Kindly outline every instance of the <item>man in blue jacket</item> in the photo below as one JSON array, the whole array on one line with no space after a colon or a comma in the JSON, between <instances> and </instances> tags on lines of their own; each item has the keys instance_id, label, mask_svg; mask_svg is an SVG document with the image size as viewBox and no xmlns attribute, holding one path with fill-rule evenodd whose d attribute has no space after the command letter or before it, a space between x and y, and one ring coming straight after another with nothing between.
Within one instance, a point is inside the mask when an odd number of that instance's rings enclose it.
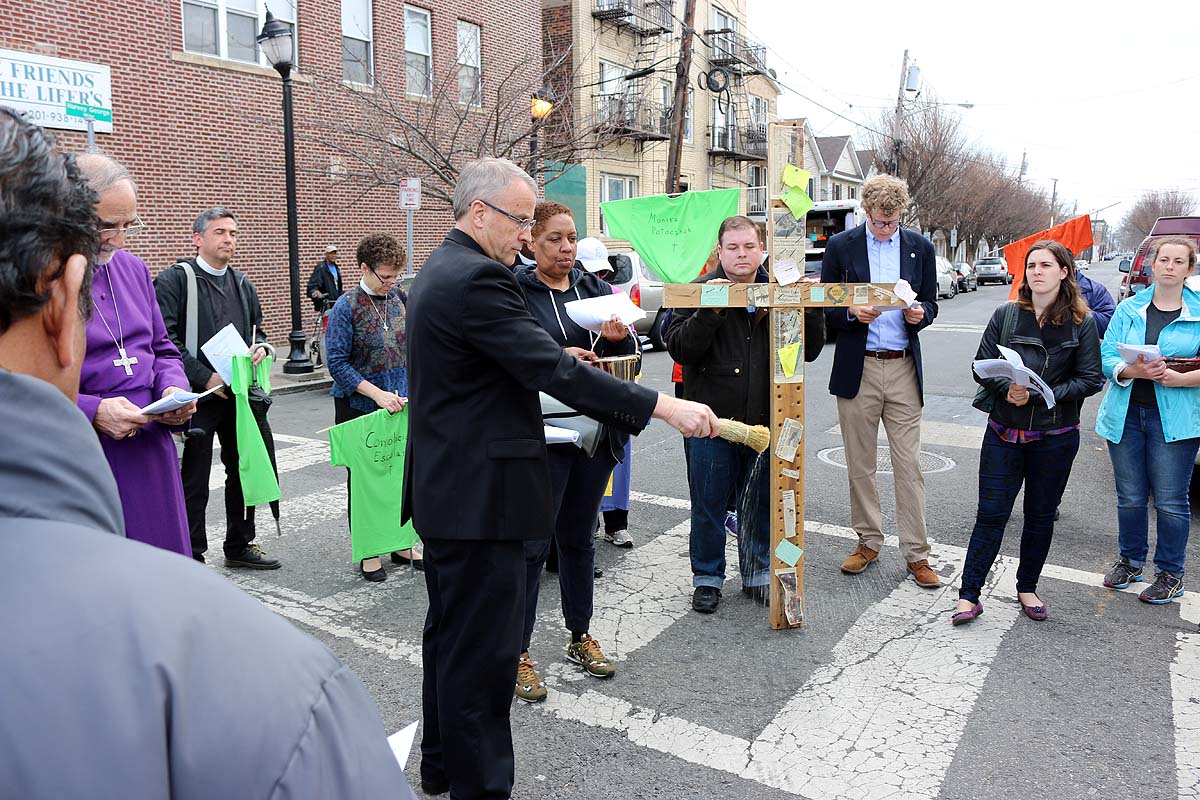
<instances>
[{"instance_id":1,"label":"man in blue jacket","mask_svg":"<svg viewBox=\"0 0 1200 800\"><path fill-rule=\"evenodd\" d=\"M918 299L903 311L855 305L825 309L827 326L839 331L829 389L837 398L840 425L845 448L850 491L851 523L860 541L840 569L847 574L859 574L878 558L883 542L882 519L877 487L877 439L880 420L886 428L896 485L896 514L901 553L918 586L935 589L941 582L928 563L924 479L919 467L920 425L923 406L923 377L918 331L932 323L937 314L935 254L932 244L917 232L900 228L900 219L910 202L905 182L889 175L878 175L865 182L861 198L867 222L830 238L822 260L822 283L891 283L907 279Z\"/></svg>"}]
</instances>

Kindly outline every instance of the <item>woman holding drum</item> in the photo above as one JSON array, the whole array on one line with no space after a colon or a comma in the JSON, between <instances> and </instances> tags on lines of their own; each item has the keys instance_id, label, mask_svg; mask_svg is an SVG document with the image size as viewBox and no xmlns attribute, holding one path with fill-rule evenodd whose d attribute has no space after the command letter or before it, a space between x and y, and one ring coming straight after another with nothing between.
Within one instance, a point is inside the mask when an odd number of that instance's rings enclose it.
<instances>
[{"instance_id":1,"label":"woman holding drum","mask_svg":"<svg viewBox=\"0 0 1200 800\"><path fill-rule=\"evenodd\" d=\"M559 558L559 582L564 618L571 637L565 656L596 678L614 675L616 668L588 632L593 606L594 535L600 503L613 469L623 456L626 435L603 428L596 451L590 456L576 444L548 444L550 475L557 504L555 534ZM630 329L615 318L604 324L598 336L575 324L564 308L570 301L610 295L611 286L576 264L577 234L571 210L557 203L543 202L536 207L532 232L535 267L518 267L515 273L531 314L568 353L586 362L608 367L620 378L625 370L632 375L638 347ZM527 702L539 702L547 693L528 652L536 614L540 578L550 546L550 540L526 542L527 579L524 638L515 691L516 697Z\"/></svg>"}]
</instances>

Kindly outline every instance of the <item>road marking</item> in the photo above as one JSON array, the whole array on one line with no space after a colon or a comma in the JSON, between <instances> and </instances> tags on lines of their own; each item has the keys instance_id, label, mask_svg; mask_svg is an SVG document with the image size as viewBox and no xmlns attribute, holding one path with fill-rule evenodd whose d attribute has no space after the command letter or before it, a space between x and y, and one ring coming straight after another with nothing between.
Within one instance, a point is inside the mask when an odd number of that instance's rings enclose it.
<instances>
[{"instance_id":1,"label":"road marking","mask_svg":"<svg viewBox=\"0 0 1200 800\"><path fill-rule=\"evenodd\" d=\"M276 441L293 444L293 446L277 449L277 468L280 475L321 463L329 464L329 442L280 434L274 436ZM225 472L223 464L218 457L213 465L210 480L210 491L223 487L225 480ZM215 452L219 451L219 447L214 447Z\"/></svg>"},{"instance_id":2,"label":"road marking","mask_svg":"<svg viewBox=\"0 0 1200 800\"><path fill-rule=\"evenodd\" d=\"M1200 797L1200 634L1190 634L1178 633L1177 638L1176 655L1171 667L1171 680L1175 726L1175 755L1179 798L1193 800Z\"/></svg>"},{"instance_id":3,"label":"road marking","mask_svg":"<svg viewBox=\"0 0 1200 800\"><path fill-rule=\"evenodd\" d=\"M982 334L986 329L986 325L973 324L969 323L937 323L935 322L921 331L923 333L928 331L938 333L944 332L951 333L965 333Z\"/></svg>"}]
</instances>

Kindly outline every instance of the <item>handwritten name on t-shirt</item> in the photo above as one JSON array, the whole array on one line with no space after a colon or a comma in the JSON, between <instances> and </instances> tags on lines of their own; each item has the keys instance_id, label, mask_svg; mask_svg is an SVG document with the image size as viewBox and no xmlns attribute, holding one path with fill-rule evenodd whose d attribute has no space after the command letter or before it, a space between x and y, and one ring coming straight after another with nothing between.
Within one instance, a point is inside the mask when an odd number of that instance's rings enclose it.
<instances>
[{"instance_id":1,"label":"handwritten name on t-shirt","mask_svg":"<svg viewBox=\"0 0 1200 800\"><path fill-rule=\"evenodd\" d=\"M398 456L403 460L406 437L401 435L395 434L385 437L381 437L374 431L370 431L365 435L364 446L372 452L372 460L376 463L385 463L390 462ZM388 463L387 471L391 473L391 464Z\"/></svg>"}]
</instances>

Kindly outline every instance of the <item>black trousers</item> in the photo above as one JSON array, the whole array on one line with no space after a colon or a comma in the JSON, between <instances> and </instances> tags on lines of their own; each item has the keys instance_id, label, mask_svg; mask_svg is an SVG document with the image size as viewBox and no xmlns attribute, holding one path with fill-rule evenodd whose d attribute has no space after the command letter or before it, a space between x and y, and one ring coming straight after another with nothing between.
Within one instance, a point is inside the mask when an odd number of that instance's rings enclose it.
<instances>
[{"instance_id":1,"label":"black trousers","mask_svg":"<svg viewBox=\"0 0 1200 800\"><path fill-rule=\"evenodd\" d=\"M199 405L191 423L192 429L202 429L206 435L189 437L185 443L181 465L181 474L192 549L194 557L203 555L208 547L205 516L210 495L209 484L211 473L214 434L221 442L221 459L226 471L225 494L225 507L227 524L224 551L227 555L239 555L255 538L254 509L245 507L238 469L238 456L235 423L235 406L233 398L221 399L214 395Z\"/></svg>"},{"instance_id":2,"label":"black trousers","mask_svg":"<svg viewBox=\"0 0 1200 800\"><path fill-rule=\"evenodd\" d=\"M343 423L366 415L366 413L352 407L347 398L334 397L335 425ZM351 522L351 482L352 478L351 472L347 467L346 472L347 506L347 525L349 530Z\"/></svg>"},{"instance_id":3,"label":"black trousers","mask_svg":"<svg viewBox=\"0 0 1200 800\"><path fill-rule=\"evenodd\" d=\"M556 517L553 539L530 540L525 542L526 590L522 651L529 648L535 622L541 574L553 541L558 547L558 579L565 625L573 633L587 633L593 611L595 532L599 509L608 480L617 462L605 446L592 458L587 458L577 446L569 444L549 446L548 451Z\"/></svg>"},{"instance_id":4,"label":"black trousers","mask_svg":"<svg viewBox=\"0 0 1200 800\"><path fill-rule=\"evenodd\" d=\"M424 537L425 575L429 604L423 636L423 722L421 779L430 784L450 785L452 800L508 800L514 783L514 759L510 723L510 711L521 643L525 588L525 557L523 541L453 540Z\"/></svg>"}]
</instances>

